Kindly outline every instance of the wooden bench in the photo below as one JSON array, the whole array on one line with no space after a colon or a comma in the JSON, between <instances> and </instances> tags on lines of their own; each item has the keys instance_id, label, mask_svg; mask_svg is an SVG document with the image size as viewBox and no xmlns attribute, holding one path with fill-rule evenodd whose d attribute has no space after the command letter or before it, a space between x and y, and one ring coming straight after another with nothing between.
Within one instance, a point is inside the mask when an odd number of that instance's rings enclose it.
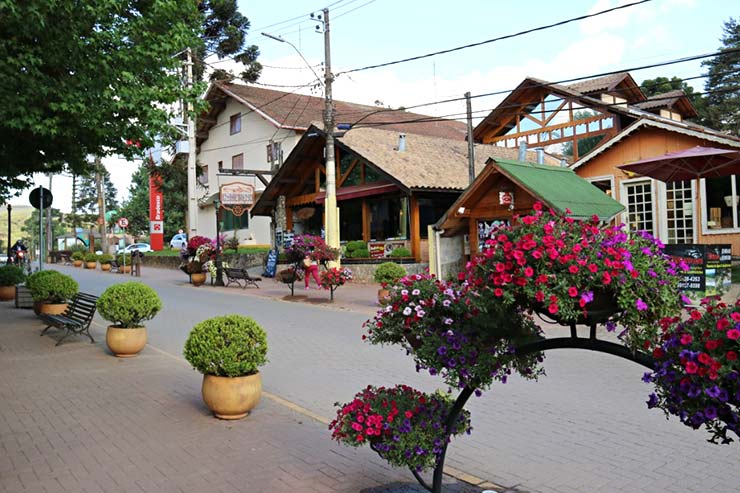
<instances>
[{"instance_id":1,"label":"wooden bench","mask_svg":"<svg viewBox=\"0 0 740 493\"><path fill-rule=\"evenodd\" d=\"M258 281L262 281L260 277L254 277L250 276L246 269L232 268L224 268L223 272L227 279L226 287L228 286L233 282L245 289L248 285L252 285L259 288ZM241 285L241 281L244 281L244 286Z\"/></svg>"},{"instance_id":2,"label":"wooden bench","mask_svg":"<svg viewBox=\"0 0 740 493\"><path fill-rule=\"evenodd\" d=\"M65 330L65 334L56 344L56 346L60 345L62 341L72 334L86 334L90 339L92 344L95 342L89 331L89 327L91 323L96 310L96 304L98 297L84 293L77 293L73 298L66 311L60 315L42 315L41 317L44 322L48 324L40 335L42 336L52 327Z\"/></svg>"}]
</instances>

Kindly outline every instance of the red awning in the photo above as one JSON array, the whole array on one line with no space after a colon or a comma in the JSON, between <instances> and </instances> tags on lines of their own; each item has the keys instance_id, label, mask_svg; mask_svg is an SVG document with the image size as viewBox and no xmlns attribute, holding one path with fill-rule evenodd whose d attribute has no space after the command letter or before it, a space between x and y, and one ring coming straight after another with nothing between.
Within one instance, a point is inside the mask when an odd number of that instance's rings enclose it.
<instances>
[{"instance_id":1,"label":"red awning","mask_svg":"<svg viewBox=\"0 0 740 493\"><path fill-rule=\"evenodd\" d=\"M697 146L693 148L677 151L627 164L619 165L620 169L657 179L666 182L725 176L736 174L740 174L740 151Z\"/></svg>"},{"instance_id":2,"label":"red awning","mask_svg":"<svg viewBox=\"0 0 740 493\"><path fill-rule=\"evenodd\" d=\"M337 201L340 201L369 196L379 195L398 191L399 187L393 183L385 182L375 182L372 183L342 187L337 189ZM324 203L326 194L323 192L319 192L316 196L316 203L320 204Z\"/></svg>"}]
</instances>

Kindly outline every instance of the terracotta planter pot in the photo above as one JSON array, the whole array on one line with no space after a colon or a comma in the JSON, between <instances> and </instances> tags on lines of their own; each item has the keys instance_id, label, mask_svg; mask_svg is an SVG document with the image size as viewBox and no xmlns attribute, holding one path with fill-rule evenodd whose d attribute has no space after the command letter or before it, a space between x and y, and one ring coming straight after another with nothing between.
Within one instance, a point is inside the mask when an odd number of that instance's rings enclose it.
<instances>
[{"instance_id":1,"label":"terracotta planter pot","mask_svg":"<svg viewBox=\"0 0 740 493\"><path fill-rule=\"evenodd\" d=\"M0 286L0 301L8 301L15 300L16 292L16 286L14 285L12 286Z\"/></svg>"},{"instance_id":2,"label":"terracotta planter pot","mask_svg":"<svg viewBox=\"0 0 740 493\"><path fill-rule=\"evenodd\" d=\"M228 420L242 419L259 403L262 391L261 377L260 372L252 375L237 377L223 377L211 375L204 375L202 387L202 396L205 403L217 418Z\"/></svg>"},{"instance_id":3,"label":"terracotta planter pot","mask_svg":"<svg viewBox=\"0 0 740 493\"><path fill-rule=\"evenodd\" d=\"M51 315L58 315L64 313L68 307L68 303L49 303L35 302L33 306L34 312L38 315L42 314Z\"/></svg>"},{"instance_id":4,"label":"terracotta planter pot","mask_svg":"<svg viewBox=\"0 0 740 493\"><path fill-rule=\"evenodd\" d=\"M97 262L86 262L86 268L89 269L95 269L97 266Z\"/></svg>"},{"instance_id":5,"label":"terracotta planter pot","mask_svg":"<svg viewBox=\"0 0 740 493\"><path fill-rule=\"evenodd\" d=\"M129 265L124 265L126 266L121 265L119 268L120 272L124 273L130 273L131 271L131 266Z\"/></svg>"},{"instance_id":6,"label":"terracotta planter pot","mask_svg":"<svg viewBox=\"0 0 740 493\"><path fill-rule=\"evenodd\" d=\"M390 290L385 288L380 288L377 293L378 297L378 303L382 305L384 305L388 303L390 295Z\"/></svg>"},{"instance_id":7,"label":"terracotta planter pot","mask_svg":"<svg viewBox=\"0 0 740 493\"><path fill-rule=\"evenodd\" d=\"M109 264L101 264L101 270L104 271L110 271L111 269L111 265Z\"/></svg>"},{"instance_id":8,"label":"terracotta planter pot","mask_svg":"<svg viewBox=\"0 0 740 493\"><path fill-rule=\"evenodd\" d=\"M74 260L73 263L74 266L77 267L81 267L83 263L83 261L81 260Z\"/></svg>"},{"instance_id":9,"label":"terracotta planter pot","mask_svg":"<svg viewBox=\"0 0 740 493\"><path fill-rule=\"evenodd\" d=\"M131 328L120 328L112 326L107 326L106 342L109 349L116 357L123 358L135 357L145 346L147 342L147 333L145 327Z\"/></svg>"},{"instance_id":10,"label":"terracotta planter pot","mask_svg":"<svg viewBox=\"0 0 740 493\"><path fill-rule=\"evenodd\" d=\"M206 274L204 273L194 273L196 274L191 274L191 280L193 285L197 287L205 283L206 279Z\"/></svg>"}]
</instances>

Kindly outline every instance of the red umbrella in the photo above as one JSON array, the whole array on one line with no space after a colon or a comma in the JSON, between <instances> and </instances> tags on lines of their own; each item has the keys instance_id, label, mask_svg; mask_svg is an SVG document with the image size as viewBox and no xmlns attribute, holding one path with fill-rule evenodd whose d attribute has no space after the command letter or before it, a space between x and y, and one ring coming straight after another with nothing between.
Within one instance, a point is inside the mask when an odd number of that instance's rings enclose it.
<instances>
[{"instance_id":1,"label":"red umbrella","mask_svg":"<svg viewBox=\"0 0 740 493\"><path fill-rule=\"evenodd\" d=\"M726 176L740 174L740 150L731 150L697 146L693 148L677 151L627 164L617 166L622 170L654 178L666 182Z\"/></svg>"}]
</instances>

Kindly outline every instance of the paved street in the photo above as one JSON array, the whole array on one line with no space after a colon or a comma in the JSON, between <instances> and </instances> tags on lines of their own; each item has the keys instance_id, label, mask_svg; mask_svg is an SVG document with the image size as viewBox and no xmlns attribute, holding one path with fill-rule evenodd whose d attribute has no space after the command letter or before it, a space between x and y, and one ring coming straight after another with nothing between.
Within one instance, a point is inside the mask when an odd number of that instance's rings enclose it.
<instances>
[{"instance_id":1,"label":"paved street","mask_svg":"<svg viewBox=\"0 0 740 493\"><path fill-rule=\"evenodd\" d=\"M454 468L507 487L534 492L572 492L619 491L623 492L688 491L735 492L740 481L738 445L720 447L706 443L704 433L694 432L644 406L650 387L640 381L644 368L606 355L570 350L549 351L545 364L548 376L535 383L512 379L469 403L475 431L452 444L447 463ZM265 390L324 418L332 418L334 401L348 401L355 392L367 384L406 383L429 391L441 385L438 379L415 373L412 360L396 347L374 347L360 341L361 325L371 312L370 305L342 306L341 298L358 299L358 293L373 297L374 287L345 286L336 292L337 303L331 307L284 301L266 296L276 291L272 280L264 280L262 291L188 286L181 272L147 269L142 280L157 288L166 308L149 324L150 345L141 356L149 357L157 348L179 359L187 333L194 323L218 314L237 312L253 316L268 332L270 362L263 370ZM120 281L122 276L61 267L79 280L83 291L99 294L108 284ZM308 291L314 298L328 297L328 293ZM104 322L98 320L97 333L101 335ZM262 409L272 413L274 403ZM552 328L552 335L564 329Z\"/></svg>"}]
</instances>

